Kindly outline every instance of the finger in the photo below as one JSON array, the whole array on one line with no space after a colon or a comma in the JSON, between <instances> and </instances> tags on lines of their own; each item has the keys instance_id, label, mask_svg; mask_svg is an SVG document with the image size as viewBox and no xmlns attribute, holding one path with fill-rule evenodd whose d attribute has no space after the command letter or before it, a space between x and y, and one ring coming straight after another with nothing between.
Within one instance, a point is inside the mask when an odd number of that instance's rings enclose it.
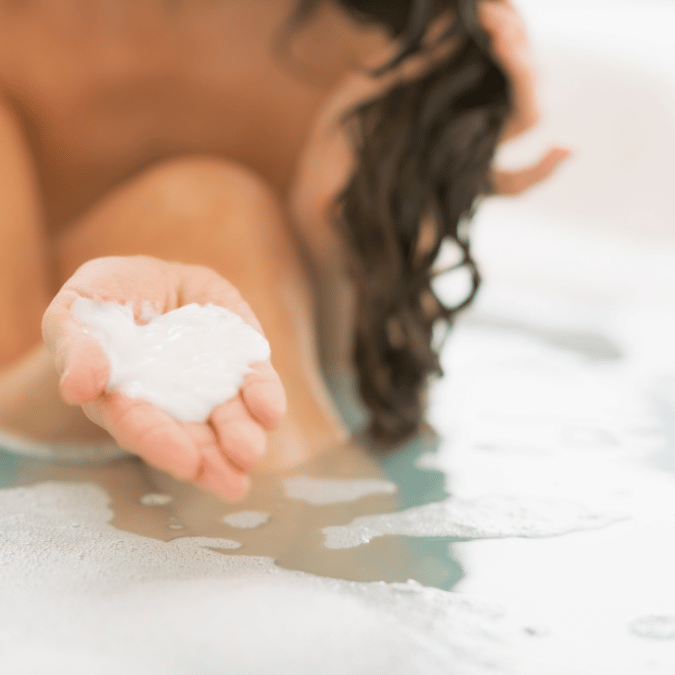
<instances>
[{"instance_id":1,"label":"finger","mask_svg":"<svg viewBox=\"0 0 675 675\"><path fill-rule=\"evenodd\" d=\"M245 376L241 391L244 402L249 411L265 428L270 429L276 427L286 414L287 402L284 388L278 375L269 361L255 363L251 367L251 371Z\"/></svg>"},{"instance_id":2,"label":"finger","mask_svg":"<svg viewBox=\"0 0 675 675\"><path fill-rule=\"evenodd\" d=\"M534 185L543 181L556 171L561 163L571 154L571 149L556 147L549 150L541 160L531 167L517 171L493 170L491 178L494 194L503 195L519 195Z\"/></svg>"},{"instance_id":3,"label":"finger","mask_svg":"<svg viewBox=\"0 0 675 675\"><path fill-rule=\"evenodd\" d=\"M120 446L139 456L149 464L181 480L194 479L201 464L200 452L186 430L168 414L142 399L132 399L118 392L110 392L83 406L85 413L95 422L107 430Z\"/></svg>"},{"instance_id":4,"label":"finger","mask_svg":"<svg viewBox=\"0 0 675 675\"><path fill-rule=\"evenodd\" d=\"M43 338L54 360L56 369L60 376L59 389L65 402L72 405L79 405L92 400L101 394L107 385L110 374L110 362L103 346L83 325L72 316L71 307L78 294L72 293L59 293L45 312L42 325Z\"/></svg>"},{"instance_id":5,"label":"finger","mask_svg":"<svg viewBox=\"0 0 675 675\"><path fill-rule=\"evenodd\" d=\"M241 397L238 396L216 407L210 415L210 421L214 428L218 446L223 455L223 461L227 458L238 468L244 471L250 470L264 455L267 444L267 435L258 422L252 418Z\"/></svg>"},{"instance_id":6,"label":"finger","mask_svg":"<svg viewBox=\"0 0 675 675\"><path fill-rule=\"evenodd\" d=\"M200 470L193 482L201 488L227 501L238 501L245 497L250 489L251 483L249 478L229 464L224 458L213 434L211 442L205 442L200 446L201 460Z\"/></svg>"}]
</instances>

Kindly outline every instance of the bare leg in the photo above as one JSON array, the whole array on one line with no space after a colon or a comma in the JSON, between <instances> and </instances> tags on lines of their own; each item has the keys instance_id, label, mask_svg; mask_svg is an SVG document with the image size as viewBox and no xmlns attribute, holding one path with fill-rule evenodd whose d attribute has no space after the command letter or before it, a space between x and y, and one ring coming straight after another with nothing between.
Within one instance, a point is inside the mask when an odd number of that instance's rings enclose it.
<instances>
[{"instance_id":1,"label":"bare leg","mask_svg":"<svg viewBox=\"0 0 675 675\"><path fill-rule=\"evenodd\" d=\"M234 164L208 158L189 158L158 165L125 184L108 196L61 235L56 248L59 280L62 284L85 261L102 256L144 254L167 260L209 266L236 286L259 318L271 346L273 363L285 386L288 400L288 416L270 437L270 451L261 468L275 468L297 463L345 439L347 434L330 400L318 366L312 292L279 203L270 189L252 173Z\"/></svg>"}]
</instances>

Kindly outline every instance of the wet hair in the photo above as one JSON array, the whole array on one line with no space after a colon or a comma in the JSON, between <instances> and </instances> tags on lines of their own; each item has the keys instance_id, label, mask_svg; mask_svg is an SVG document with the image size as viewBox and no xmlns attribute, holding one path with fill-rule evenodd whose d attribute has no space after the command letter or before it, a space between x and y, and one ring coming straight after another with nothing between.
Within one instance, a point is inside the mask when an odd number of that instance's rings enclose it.
<instances>
[{"instance_id":1,"label":"wet hair","mask_svg":"<svg viewBox=\"0 0 675 675\"><path fill-rule=\"evenodd\" d=\"M349 113L345 121L352 130L358 161L353 175L337 200L337 225L345 241L358 294L354 355L361 395L371 414L368 432L382 450L393 447L419 431L423 415L423 401L429 376L442 374L439 358L439 327L446 335L460 311L473 300L481 279L471 252L467 226L477 198L489 189L489 170L497 142L511 106L508 80L490 55L489 38L477 21L475 0L339 0L339 4L360 20L385 25L399 41L400 51L376 73L383 74L430 47L428 31L433 20L446 12L452 21L434 46L453 39L457 45L415 79L400 81L378 98L364 103ZM463 269L470 279L467 294L454 304L445 304L434 292L435 263L443 242L452 241L461 256L452 269ZM302 0L299 11L307 12L321 0Z\"/></svg>"}]
</instances>

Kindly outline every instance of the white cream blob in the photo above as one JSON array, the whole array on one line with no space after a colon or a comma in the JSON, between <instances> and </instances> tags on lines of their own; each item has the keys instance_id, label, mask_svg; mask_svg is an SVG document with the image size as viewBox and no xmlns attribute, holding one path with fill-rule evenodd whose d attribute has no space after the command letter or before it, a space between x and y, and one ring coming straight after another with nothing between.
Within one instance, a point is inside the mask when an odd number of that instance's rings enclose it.
<instances>
[{"instance_id":1,"label":"white cream blob","mask_svg":"<svg viewBox=\"0 0 675 675\"><path fill-rule=\"evenodd\" d=\"M247 324L236 314L222 307L211 304L201 306L193 303L161 315L156 315L145 325L135 324L131 307L78 297L71 307L72 315L86 325L88 329L102 344L110 361L111 371L107 389L119 391L132 398L141 398L155 405L181 422L205 422L215 406L228 400L237 394L252 363L268 359L270 355L269 343L260 333Z\"/></svg>"}]
</instances>

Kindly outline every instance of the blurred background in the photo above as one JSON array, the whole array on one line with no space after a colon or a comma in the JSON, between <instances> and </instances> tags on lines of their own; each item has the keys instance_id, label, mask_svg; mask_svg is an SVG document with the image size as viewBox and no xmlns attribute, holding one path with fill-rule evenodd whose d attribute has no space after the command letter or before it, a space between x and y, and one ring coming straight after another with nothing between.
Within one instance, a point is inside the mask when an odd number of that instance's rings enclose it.
<instances>
[{"instance_id":1,"label":"blurred background","mask_svg":"<svg viewBox=\"0 0 675 675\"><path fill-rule=\"evenodd\" d=\"M673 155L675 148L675 1L662 0L513 0L525 18L540 68L542 99L546 119L541 127L502 153L504 164L535 158L551 142L566 142L577 153L552 181L526 195L527 207L532 210L553 212L580 228L632 230L644 235L672 238L675 233L675 210L672 197Z\"/></svg>"}]
</instances>

